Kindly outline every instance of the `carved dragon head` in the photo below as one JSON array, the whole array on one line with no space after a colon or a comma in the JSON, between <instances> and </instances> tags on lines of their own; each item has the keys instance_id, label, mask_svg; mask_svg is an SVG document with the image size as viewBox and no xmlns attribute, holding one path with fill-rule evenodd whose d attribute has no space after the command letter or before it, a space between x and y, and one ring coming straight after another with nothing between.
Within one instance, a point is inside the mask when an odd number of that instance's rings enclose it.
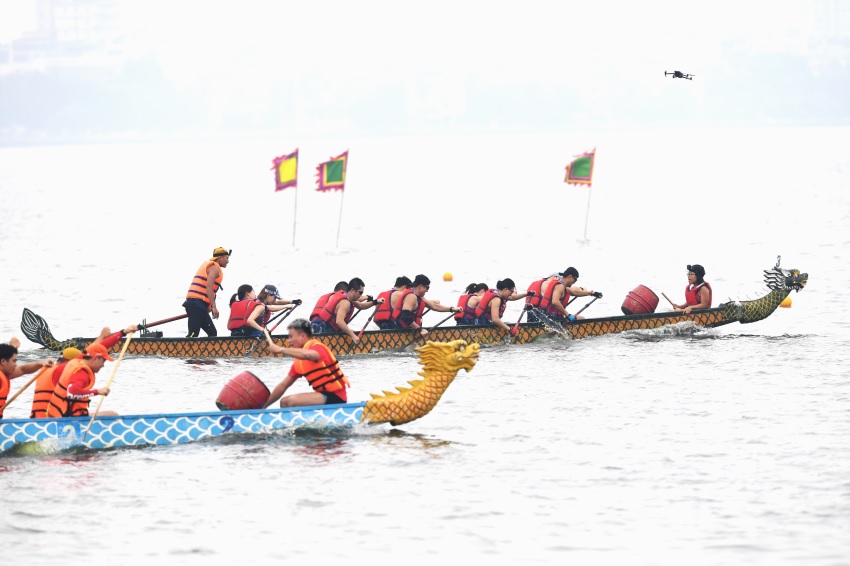
<instances>
[{"instance_id":1,"label":"carved dragon head","mask_svg":"<svg viewBox=\"0 0 850 566\"><path fill-rule=\"evenodd\" d=\"M426 377L427 373L435 371L456 374L461 368L468 372L473 368L477 361L480 346L476 343L469 344L464 340L455 340L450 342L435 342L429 341L423 346L416 348L419 358L419 363L423 366L423 370L418 374Z\"/></svg>"},{"instance_id":2,"label":"carved dragon head","mask_svg":"<svg viewBox=\"0 0 850 566\"><path fill-rule=\"evenodd\" d=\"M808 279L808 273L802 273L796 269L784 269L780 267L781 256L778 256L776 264L772 269L764 271L765 275L765 282L768 288L772 290L785 290L789 291L793 290L798 292L804 288Z\"/></svg>"}]
</instances>

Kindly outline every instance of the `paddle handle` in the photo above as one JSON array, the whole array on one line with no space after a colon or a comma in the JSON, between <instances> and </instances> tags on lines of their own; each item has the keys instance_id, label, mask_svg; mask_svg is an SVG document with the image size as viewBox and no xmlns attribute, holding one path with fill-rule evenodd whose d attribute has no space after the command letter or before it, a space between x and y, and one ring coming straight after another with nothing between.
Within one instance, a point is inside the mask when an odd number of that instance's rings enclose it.
<instances>
[{"instance_id":1,"label":"paddle handle","mask_svg":"<svg viewBox=\"0 0 850 566\"><path fill-rule=\"evenodd\" d=\"M662 292L662 296L669 302L674 309L677 308L675 304L670 300L664 292Z\"/></svg>"},{"instance_id":2,"label":"paddle handle","mask_svg":"<svg viewBox=\"0 0 850 566\"><path fill-rule=\"evenodd\" d=\"M587 308L594 302L599 298L597 297L596 297L588 303L576 313L575 314L576 317Z\"/></svg>"},{"instance_id":3,"label":"paddle handle","mask_svg":"<svg viewBox=\"0 0 850 566\"><path fill-rule=\"evenodd\" d=\"M186 318L188 317L188 313L179 315L150 323L139 324L138 327L141 329L145 329L163 324L174 321Z\"/></svg>"},{"instance_id":4,"label":"paddle handle","mask_svg":"<svg viewBox=\"0 0 850 566\"><path fill-rule=\"evenodd\" d=\"M435 329L447 321L451 318L455 316L456 313L451 313L435 325L428 329L427 329L429 332ZM427 336L426 334L422 337Z\"/></svg>"},{"instance_id":5,"label":"paddle handle","mask_svg":"<svg viewBox=\"0 0 850 566\"><path fill-rule=\"evenodd\" d=\"M376 305L373 311L373 312L368 319L365 325L362 327L357 336L359 341L360 337L361 338L369 324L371 323L375 316L376 315L378 306Z\"/></svg>"},{"instance_id":6,"label":"paddle handle","mask_svg":"<svg viewBox=\"0 0 850 566\"><path fill-rule=\"evenodd\" d=\"M105 387L109 388L116 374L118 367L126 352L133 334L129 333L126 338L118 359L117 359L114 367ZM93 413L88 425L85 430L83 437L84 442L90 429L97 415L105 397L105 396L101 394L98 404L94 413Z\"/></svg>"},{"instance_id":7,"label":"paddle handle","mask_svg":"<svg viewBox=\"0 0 850 566\"><path fill-rule=\"evenodd\" d=\"M4 410L25 390L41 376L45 371L49 369L49 366L45 366L37 373L6 402Z\"/></svg>"},{"instance_id":8,"label":"paddle handle","mask_svg":"<svg viewBox=\"0 0 850 566\"><path fill-rule=\"evenodd\" d=\"M270 329L269 328L269 333L273 332L294 310L300 306L300 304L299 304L288 310L278 322Z\"/></svg>"}]
</instances>

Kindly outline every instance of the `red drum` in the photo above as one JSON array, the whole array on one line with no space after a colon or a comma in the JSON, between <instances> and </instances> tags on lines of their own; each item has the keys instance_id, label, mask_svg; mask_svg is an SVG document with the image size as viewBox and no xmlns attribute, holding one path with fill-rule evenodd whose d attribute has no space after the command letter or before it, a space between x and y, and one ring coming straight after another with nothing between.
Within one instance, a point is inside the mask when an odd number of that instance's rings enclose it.
<instances>
[{"instance_id":1,"label":"red drum","mask_svg":"<svg viewBox=\"0 0 850 566\"><path fill-rule=\"evenodd\" d=\"M245 371L236 376L224 386L216 400L217 407L221 410L240 410L263 409L271 393L266 385L251 372Z\"/></svg>"},{"instance_id":2,"label":"red drum","mask_svg":"<svg viewBox=\"0 0 850 566\"><path fill-rule=\"evenodd\" d=\"M659 302L658 296L651 290L643 285L639 285L628 294L621 307L622 312L626 315L648 314L654 312Z\"/></svg>"}]
</instances>

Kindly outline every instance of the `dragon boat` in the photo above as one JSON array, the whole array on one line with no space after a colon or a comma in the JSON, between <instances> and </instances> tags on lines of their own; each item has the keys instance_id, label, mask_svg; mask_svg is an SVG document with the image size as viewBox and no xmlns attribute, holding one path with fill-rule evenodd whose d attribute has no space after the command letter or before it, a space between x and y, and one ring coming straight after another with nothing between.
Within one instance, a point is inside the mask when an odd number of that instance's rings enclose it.
<instances>
[{"instance_id":1,"label":"dragon boat","mask_svg":"<svg viewBox=\"0 0 850 566\"><path fill-rule=\"evenodd\" d=\"M508 332L495 326L441 326L429 330L428 339L441 342L463 340L484 345L529 343L544 336L559 336L566 339L581 339L629 331L654 329L664 326L689 322L701 327L713 328L736 322L747 324L759 321L771 315L792 291L802 291L808 280L808 274L795 269L782 269L778 258L775 267L764 271L764 279L769 291L765 296L754 300L730 301L713 308L696 310L687 315L681 312L652 313L580 319L563 326L555 322L525 322L520 324L516 336L511 337ZM191 338L146 337L144 332L130 343L126 354L187 358L261 357L282 355L271 353L264 339L235 337ZM356 355L409 350L424 342L416 329L365 331L357 345L344 333L321 334L314 336L340 355ZM54 338L45 320L25 307L21 327L28 339L49 349L59 351L68 347L84 348L94 338L75 338L60 340ZM289 347L287 335L274 335L273 340L280 346ZM112 350L118 352L122 345L116 344ZM538 313L538 320L546 316Z\"/></svg>"},{"instance_id":2,"label":"dragon boat","mask_svg":"<svg viewBox=\"0 0 850 566\"><path fill-rule=\"evenodd\" d=\"M309 428L325 430L358 425L375 425L387 423L396 427L423 417L433 409L461 369L471 371L477 361L480 345L459 340L447 343L429 342L417 348L422 378L407 382L411 387L398 387L396 392L385 391L381 394L372 394L369 401L330 405L272 409L208 411L203 412L118 416L29 419L0 419L0 452L47 453L79 447L94 449L147 445L168 445L185 443L229 434L244 433L266 433L282 429Z\"/></svg>"}]
</instances>

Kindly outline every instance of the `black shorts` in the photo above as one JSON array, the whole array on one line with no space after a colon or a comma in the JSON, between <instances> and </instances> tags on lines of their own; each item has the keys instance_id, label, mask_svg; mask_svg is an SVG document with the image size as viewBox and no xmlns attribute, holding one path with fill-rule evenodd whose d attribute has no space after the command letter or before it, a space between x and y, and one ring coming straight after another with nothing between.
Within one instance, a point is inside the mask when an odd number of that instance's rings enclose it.
<instances>
[{"instance_id":1,"label":"black shorts","mask_svg":"<svg viewBox=\"0 0 850 566\"><path fill-rule=\"evenodd\" d=\"M325 396L325 404L343 404L347 402L342 399L334 393L326 392L322 394Z\"/></svg>"}]
</instances>

